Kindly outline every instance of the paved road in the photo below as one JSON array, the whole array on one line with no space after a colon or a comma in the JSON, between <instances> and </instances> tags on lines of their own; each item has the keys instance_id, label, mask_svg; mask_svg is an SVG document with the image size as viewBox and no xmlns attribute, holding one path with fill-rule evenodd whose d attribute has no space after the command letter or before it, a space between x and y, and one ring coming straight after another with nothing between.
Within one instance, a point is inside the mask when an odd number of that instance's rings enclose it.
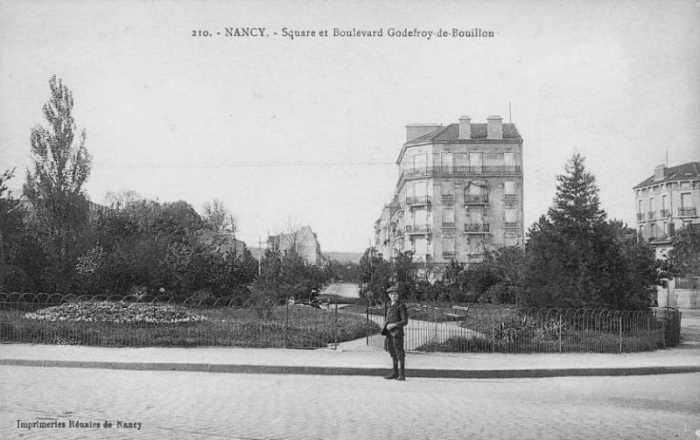
<instances>
[{"instance_id":1,"label":"paved road","mask_svg":"<svg viewBox=\"0 0 700 440\"><path fill-rule=\"evenodd\" d=\"M699 374L623 377L475 380L409 379L404 383L367 377L248 375L174 372L141 372L105 370L17 367L0 367L0 438L7 439L139 438L146 439L172 438L193 439L216 438L241 439L459 439L697 439L694 432L700 428ZM56 421L65 424L78 420L84 423L112 421L112 428L17 428L18 420L24 423ZM141 429L117 427L117 421L141 423Z\"/></svg>"},{"instance_id":2,"label":"paved road","mask_svg":"<svg viewBox=\"0 0 700 440\"><path fill-rule=\"evenodd\" d=\"M359 287L357 284L349 283L333 283L328 286L323 292L323 294L333 295L337 295L342 297L351 298L359 298Z\"/></svg>"}]
</instances>

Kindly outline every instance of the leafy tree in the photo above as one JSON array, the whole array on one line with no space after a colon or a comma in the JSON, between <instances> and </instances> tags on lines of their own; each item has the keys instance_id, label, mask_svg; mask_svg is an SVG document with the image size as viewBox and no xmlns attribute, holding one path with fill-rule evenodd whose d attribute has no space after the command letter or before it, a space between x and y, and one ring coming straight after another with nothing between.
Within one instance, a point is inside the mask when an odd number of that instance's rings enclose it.
<instances>
[{"instance_id":1,"label":"leafy tree","mask_svg":"<svg viewBox=\"0 0 700 440\"><path fill-rule=\"evenodd\" d=\"M659 282L659 265L653 257L653 250L644 244L636 243L634 232L619 222L606 220L606 214L600 207L595 177L585 169L585 159L579 154L575 154L566 165L565 174L558 176L557 194L547 217L543 216L528 230L527 259L522 296L524 305L543 307L604 307L642 309L649 306L654 286Z\"/></svg>"},{"instance_id":2,"label":"leafy tree","mask_svg":"<svg viewBox=\"0 0 700 440\"><path fill-rule=\"evenodd\" d=\"M35 230L43 247L47 252L50 263L48 270L49 288L64 291L68 289L75 273L75 265L81 250L81 241L88 222L88 204L82 189L91 172L91 157L85 146L86 135L84 130L76 137L77 128L72 115L74 102L72 92L54 75L49 82L52 97L43 107L43 113L48 122L48 128L37 125L32 129L30 138L33 167L27 170L27 178L23 191L32 206Z\"/></svg>"},{"instance_id":3,"label":"leafy tree","mask_svg":"<svg viewBox=\"0 0 700 440\"><path fill-rule=\"evenodd\" d=\"M401 297L409 299L416 299L417 293L415 286L416 282L416 272L413 260L413 251L407 251L402 253L398 253L391 263L392 276L393 280L398 286Z\"/></svg>"},{"instance_id":4,"label":"leafy tree","mask_svg":"<svg viewBox=\"0 0 700 440\"><path fill-rule=\"evenodd\" d=\"M690 224L678 230L674 236L672 241L673 247L668 253L668 263L674 275L695 278L700 278L700 225L694 224Z\"/></svg>"},{"instance_id":5,"label":"leafy tree","mask_svg":"<svg viewBox=\"0 0 700 440\"><path fill-rule=\"evenodd\" d=\"M24 228L23 219L25 211L18 200L13 199L8 191L7 182L14 177L14 169L10 170L6 170L0 177L0 291L4 291L6 286L11 290L21 290L26 279L26 273L20 268L13 264L17 259L18 253L22 252L22 240L24 233ZM5 281L9 281L9 286Z\"/></svg>"},{"instance_id":6,"label":"leafy tree","mask_svg":"<svg viewBox=\"0 0 700 440\"><path fill-rule=\"evenodd\" d=\"M384 293L391 283L392 271L391 264L382 258L376 248L371 247L366 249L361 259L359 264L361 272L361 281L363 286L361 292L364 297L384 300Z\"/></svg>"}]
</instances>

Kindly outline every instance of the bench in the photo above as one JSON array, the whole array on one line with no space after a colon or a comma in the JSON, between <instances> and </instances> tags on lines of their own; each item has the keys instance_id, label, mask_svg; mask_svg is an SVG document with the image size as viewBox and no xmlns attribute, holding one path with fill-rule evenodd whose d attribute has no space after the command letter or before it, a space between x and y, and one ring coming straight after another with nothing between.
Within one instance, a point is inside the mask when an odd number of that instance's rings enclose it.
<instances>
[{"instance_id":1,"label":"bench","mask_svg":"<svg viewBox=\"0 0 700 440\"><path fill-rule=\"evenodd\" d=\"M446 315L448 317L455 320L465 320L468 314L469 308L470 307L456 306L452 306L450 310Z\"/></svg>"}]
</instances>

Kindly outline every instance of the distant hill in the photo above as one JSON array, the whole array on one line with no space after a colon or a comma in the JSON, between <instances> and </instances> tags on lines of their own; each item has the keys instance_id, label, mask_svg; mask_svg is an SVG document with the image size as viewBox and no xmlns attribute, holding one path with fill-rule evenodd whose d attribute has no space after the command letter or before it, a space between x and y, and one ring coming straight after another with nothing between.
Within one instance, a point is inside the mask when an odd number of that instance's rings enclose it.
<instances>
[{"instance_id":1,"label":"distant hill","mask_svg":"<svg viewBox=\"0 0 700 440\"><path fill-rule=\"evenodd\" d=\"M363 253L355 252L323 252L324 256L331 260L335 260L341 262L346 262L359 263ZM250 250L254 258L259 259L264 253L264 249L254 247L247 248Z\"/></svg>"},{"instance_id":2,"label":"distant hill","mask_svg":"<svg viewBox=\"0 0 700 440\"><path fill-rule=\"evenodd\" d=\"M324 252L324 255L331 260L335 260L341 262L346 262L359 263L363 253L355 252Z\"/></svg>"}]
</instances>

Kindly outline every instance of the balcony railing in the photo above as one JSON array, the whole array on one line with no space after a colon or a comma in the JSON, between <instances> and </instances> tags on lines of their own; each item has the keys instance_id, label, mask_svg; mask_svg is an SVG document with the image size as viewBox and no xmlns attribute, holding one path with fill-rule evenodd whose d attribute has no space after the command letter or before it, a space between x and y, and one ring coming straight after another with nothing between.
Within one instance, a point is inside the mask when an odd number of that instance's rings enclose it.
<instances>
[{"instance_id":1,"label":"balcony railing","mask_svg":"<svg viewBox=\"0 0 700 440\"><path fill-rule=\"evenodd\" d=\"M651 220L655 219L655 212L653 211L648 211L647 213L647 217L650 221Z\"/></svg>"},{"instance_id":2,"label":"balcony railing","mask_svg":"<svg viewBox=\"0 0 700 440\"><path fill-rule=\"evenodd\" d=\"M661 218L666 218L671 217L671 210L667 209L662 209L661 208L660 213Z\"/></svg>"},{"instance_id":3,"label":"balcony railing","mask_svg":"<svg viewBox=\"0 0 700 440\"><path fill-rule=\"evenodd\" d=\"M456 227L456 226L455 222L442 222L442 228L445 229L455 229Z\"/></svg>"},{"instance_id":4,"label":"balcony railing","mask_svg":"<svg viewBox=\"0 0 700 440\"><path fill-rule=\"evenodd\" d=\"M441 198L441 202L446 205L449 205L454 204L455 200L455 196L453 195L442 195Z\"/></svg>"},{"instance_id":5,"label":"balcony railing","mask_svg":"<svg viewBox=\"0 0 700 440\"><path fill-rule=\"evenodd\" d=\"M425 224L427 225L406 225L405 228L406 234L431 234L430 225Z\"/></svg>"},{"instance_id":6,"label":"balcony railing","mask_svg":"<svg viewBox=\"0 0 700 440\"><path fill-rule=\"evenodd\" d=\"M474 253L472 254L468 254L467 256L470 261L474 261L476 260L480 261L483 260L484 256L484 254L482 253Z\"/></svg>"},{"instance_id":7,"label":"balcony railing","mask_svg":"<svg viewBox=\"0 0 700 440\"><path fill-rule=\"evenodd\" d=\"M451 259L455 258L456 254L454 251L442 251L442 257L446 259Z\"/></svg>"},{"instance_id":8,"label":"balcony railing","mask_svg":"<svg viewBox=\"0 0 700 440\"><path fill-rule=\"evenodd\" d=\"M505 222L504 224L504 228L510 228L508 229L516 228L518 227L518 223L516 222Z\"/></svg>"},{"instance_id":9,"label":"balcony railing","mask_svg":"<svg viewBox=\"0 0 700 440\"><path fill-rule=\"evenodd\" d=\"M457 166L447 167L436 166L417 169L408 169L403 171L400 176L400 179L405 179L427 177L460 176L483 175L522 175L522 168L519 166Z\"/></svg>"},{"instance_id":10,"label":"balcony railing","mask_svg":"<svg viewBox=\"0 0 700 440\"><path fill-rule=\"evenodd\" d=\"M645 221L645 214L643 213L637 213L637 220L638 222L642 222Z\"/></svg>"},{"instance_id":11,"label":"balcony railing","mask_svg":"<svg viewBox=\"0 0 700 440\"><path fill-rule=\"evenodd\" d=\"M691 207L693 208L678 208L679 216L682 217L695 217L697 214L696 207Z\"/></svg>"},{"instance_id":12,"label":"balcony railing","mask_svg":"<svg viewBox=\"0 0 700 440\"><path fill-rule=\"evenodd\" d=\"M488 233L489 231L489 224L487 223L468 223L463 226L465 226L464 231L466 233Z\"/></svg>"},{"instance_id":13,"label":"balcony railing","mask_svg":"<svg viewBox=\"0 0 700 440\"><path fill-rule=\"evenodd\" d=\"M465 194L464 198L465 198L464 204L488 204L489 200L488 194L479 194L475 195L471 194Z\"/></svg>"},{"instance_id":14,"label":"balcony railing","mask_svg":"<svg viewBox=\"0 0 700 440\"><path fill-rule=\"evenodd\" d=\"M510 201L518 199L516 194L504 194L503 199L507 201L512 200Z\"/></svg>"},{"instance_id":15,"label":"balcony railing","mask_svg":"<svg viewBox=\"0 0 700 440\"><path fill-rule=\"evenodd\" d=\"M406 205L410 206L414 206L427 205L431 204L431 200L430 196L416 196L412 197L407 197L406 200Z\"/></svg>"}]
</instances>

